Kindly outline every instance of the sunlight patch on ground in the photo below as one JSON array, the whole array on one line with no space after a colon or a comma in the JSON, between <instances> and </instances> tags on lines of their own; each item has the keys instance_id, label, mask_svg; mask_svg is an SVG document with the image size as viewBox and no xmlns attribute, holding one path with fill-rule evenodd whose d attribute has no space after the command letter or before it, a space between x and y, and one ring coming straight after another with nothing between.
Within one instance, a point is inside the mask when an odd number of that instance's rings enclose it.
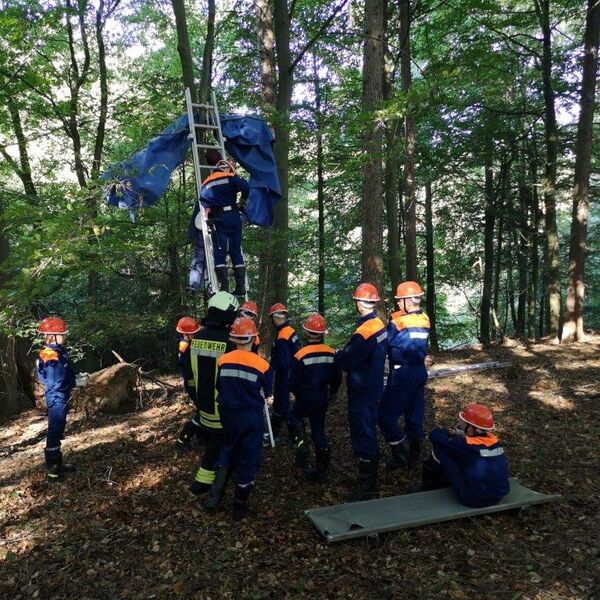
<instances>
[{"instance_id":1,"label":"sunlight patch on ground","mask_svg":"<svg viewBox=\"0 0 600 600\"><path fill-rule=\"evenodd\" d=\"M561 411L572 411L576 409L575 405L572 401L565 398L561 394L556 394L550 391L530 391L528 397L549 407Z\"/></svg>"}]
</instances>

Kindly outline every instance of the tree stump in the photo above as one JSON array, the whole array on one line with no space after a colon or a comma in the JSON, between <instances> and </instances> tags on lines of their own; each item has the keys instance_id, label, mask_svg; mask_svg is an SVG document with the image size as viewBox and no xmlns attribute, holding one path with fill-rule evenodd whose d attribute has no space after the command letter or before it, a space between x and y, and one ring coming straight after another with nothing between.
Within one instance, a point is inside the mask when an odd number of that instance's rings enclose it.
<instances>
[{"instance_id":1,"label":"tree stump","mask_svg":"<svg viewBox=\"0 0 600 600\"><path fill-rule=\"evenodd\" d=\"M82 388L77 388L73 391L72 398L73 404L82 407L87 415L97 411L112 414L119 414L135 410L138 394L136 389L139 376L139 367L128 363L119 363L90 374L87 385Z\"/></svg>"}]
</instances>

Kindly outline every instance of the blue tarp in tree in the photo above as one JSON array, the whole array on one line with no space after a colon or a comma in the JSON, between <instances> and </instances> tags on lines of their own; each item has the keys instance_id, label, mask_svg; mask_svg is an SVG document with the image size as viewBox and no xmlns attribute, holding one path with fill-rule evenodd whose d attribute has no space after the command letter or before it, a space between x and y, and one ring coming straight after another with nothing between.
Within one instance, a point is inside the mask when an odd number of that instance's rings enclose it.
<instances>
[{"instance_id":1,"label":"blue tarp in tree","mask_svg":"<svg viewBox=\"0 0 600 600\"><path fill-rule=\"evenodd\" d=\"M172 173L183 161L190 144L188 118L183 114L145 147L130 158L111 166L101 177L110 183L107 192L108 203L129 210L133 217L139 208L153 206L165 192ZM250 174L250 191L246 210L249 223L267 227L273 224L273 205L280 199L281 194L277 170L272 150L273 134L263 119L252 116L222 115L221 120L223 134L226 139L226 149Z\"/></svg>"}]
</instances>

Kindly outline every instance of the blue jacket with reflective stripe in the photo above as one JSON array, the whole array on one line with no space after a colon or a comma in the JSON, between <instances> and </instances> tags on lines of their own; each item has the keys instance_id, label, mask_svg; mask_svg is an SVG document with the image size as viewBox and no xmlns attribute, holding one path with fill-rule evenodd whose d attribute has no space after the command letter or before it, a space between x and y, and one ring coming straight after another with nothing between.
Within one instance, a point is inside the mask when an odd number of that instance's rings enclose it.
<instances>
[{"instance_id":1,"label":"blue jacket with reflective stripe","mask_svg":"<svg viewBox=\"0 0 600 600\"><path fill-rule=\"evenodd\" d=\"M373 312L360 318L357 324L357 328L344 348L336 352L336 363L342 370L347 371L347 382L348 392L357 400L360 394L365 402L378 402L383 392L383 384L387 345L387 334L385 324L377 317L377 312Z\"/></svg>"},{"instance_id":2,"label":"blue jacket with reflective stripe","mask_svg":"<svg viewBox=\"0 0 600 600\"><path fill-rule=\"evenodd\" d=\"M496 436L490 433L486 435L469 437L458 435L451 436L447 429L437 428L430 432L429 436L435 454L436 447L440 447L453 457L459 464L464 480L465 490L470 496L486 500L498 499L505 495L509 492L509 475L508 464L503 447Z\"/></svg>"},{"instance_id":3,"label":"blue jacket with reflective stripe","mask_svg":"<svg viewBox=\"0 0 600 600\"><path fill-rule=\"evenodd\" d=\"M218 392L217 403L221 406L233 409L258 408L263 409L265 398L271 395L272 381L272 372L267 361L261 357L249 351L235 350L221 356L218 361L217 388Z\"/></svg>"},{"instance_id":4,"label":"blue jacket with reflective stripe","mask_svg":"<svg viewBox=\"0 0 600 600\"><path fill-rule=\"evenodd\" d=\"M221 172L217 171L212 174L203 181L200 196L200 200L203 206L208 208L217 207L232 206L236 205L237 199L237 194L240 193L243 199L247 199L249 192L249 185L247 181L237 176L231 172Z\"/></svg>"},{"instance_id":5,"label":"blue jacket with reflective stripe","mask_svg":"<svg viewBox=\"0 0 600 600\"><path fill-rule=\"evenodd\" d=\"M340 368L335 362L335 350L322 343L310 343L295 354L292 361L290 384L290 389L295 395L297 399L310 401L316 403L326 402L329 394L336 393L340 387L342 374Z\"/></svg>"},{"instance_id":6,"label":"blue jacket with reflective stripe","mask_svg":"<svg viewBox=\"0 0 600 600\"><path fill-rule=\"evenodd\" d=\"M276 372L275 381L275 390L276 394L289 393L289 380L292 362L293 357L300 348L298 338L294 329L290 326L288 320L281 325L277 326L277 336L273 344L271 353L270 362L271 368Z\"/></svg>"},{"instance_id":7,"label":"blue jacket with reflective stripe","mask_svg":"<svg viewBox=\"0 0 600 600\"><path fill-rule=\"evenodd\" d=\"M75 371L66 351L61 345L50 343L43 346L39 353L39 357L36 362L36 374L40 382L44 385L46 402L50 404L56 401L66 402L72 390L75 386Z\"/></svg>"},{"instance_id":8,"label":"blue jacket with reflective stripe","mask_svg":"<svg viewBox=\"0 0 600 600\"><path fill-rule=\"evenodd\" d=\"M430 327L430 322L428 316L420 310L402 315L396 313L392 314L392 318L388 324L388 353L391 365L414 366L419 366L423 365L428 352L428 342Z\"/></svg>"}]
</instances>

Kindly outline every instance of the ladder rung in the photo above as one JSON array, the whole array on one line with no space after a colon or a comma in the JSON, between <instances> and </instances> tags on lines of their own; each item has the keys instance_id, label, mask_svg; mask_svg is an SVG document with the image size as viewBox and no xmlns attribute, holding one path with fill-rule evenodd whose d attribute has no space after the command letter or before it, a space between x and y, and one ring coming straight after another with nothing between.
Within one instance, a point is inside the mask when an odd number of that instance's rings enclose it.
<instances>
[{"instance_id":1,"label":"ladder rung","mask_svg":"<svg viewBox=\"0 0 600 600\"><path fill-rule=\"evenodd\" d=\"M212 169L216 169L216 167L215 165L199 164L199 167L204 168Z\"/></svg>"},{"instance_id":2,"label":"ladder rung","mask_svg":"<svg viewBox=\"0 0 600 600\"><path fill-rule=\"evenodd\" d=\"M196 128L209 129L218 129L220 128L216 125L198 124L195 123L194 125Z\"/></svg>"},{"instance_id":3,"label":"ladder rung","mask_svg":"<svg viewBox=\"0 0 600 600\"><path fill-rule=\"evenodd\" d=\"M208 104L200 104L192 103L192 107L197 108L210 109L214 110L216 108L212 105Z\"/></svg>"},{"instance_id":4,"label":"ladder rung","mask_svg":"<svg viewBox=\"0 0 600 600\"><path fill-rule=\"evenodd\" d=\"M217 145L200 144L196 144L197 147L199 148L210 149L214 149L221 150L221 146Z\"/></svg>"}]
</instances>

